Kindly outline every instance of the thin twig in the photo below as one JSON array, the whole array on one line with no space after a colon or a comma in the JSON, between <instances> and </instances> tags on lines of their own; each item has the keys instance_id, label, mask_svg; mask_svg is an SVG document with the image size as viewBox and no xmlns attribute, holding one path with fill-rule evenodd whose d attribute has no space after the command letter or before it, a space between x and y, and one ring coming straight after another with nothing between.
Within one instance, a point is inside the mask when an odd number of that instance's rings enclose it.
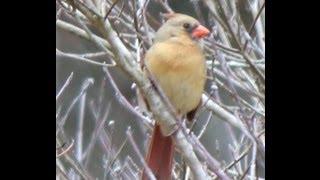
<instances>
[{"instance_id":1,"label":"thin twig","mask_svg":"<svg viewBox=\"0 0 320 180\"><path fill-rule=\"evenodd\" d=\"M106 20L111 12L112 10L120 0L115 0L107 12L104 18L104 20Z\"/></svg>"},{"instance_id":2,"label":"thin twig","mask_svg":"<svg viewBox=\"0 0 320 180\"><path fill-rule=\"evenodd\" d=\"M150 168L148 166L144 159L144 158L140 152L138 147L137 146L137 145L132 136L131 128L129 127L127 131L126 132L128 139L133 148L137 155L138 155L139 159L143 165L146 172L146 173L151 180L156 180L156 179Z\"/></svg>"},{"instance_id":3,"label":"thin twig","mask_svg":"<svg viewBox=\"0 0 320 180\"><path fill-rule=\"evenodd\" d=\"M90 78L86 80L83 87L82 88L79 94L75 97L70 105L67 110L64 116L60 118L58 122L57 123L58 127L63 127L63 126L69 115L71 111L76 103L80 98L94 82L93 79ZM56 134L58 134L61 129L62 128L57 128Z\"/></svg>"},{"instance_id":4,"label":"thin twig","mask_svg":"<svg viewBox=\"0 0 320 180\"><path fill-rule=\"evenodd\" d=\"M70 83L73 77L73 72L71 72L71 73L68 77L64 84L56 96L56 100L57 102L59 98L62 93L64 92L66 88Z\"/></svg>"},{"instance_id":5,"label":"thin twig","mask_svg":"<svg viewBox=\"0 0 320 180\"><path fill-rule=\"evenodd\" d=\"M90 142L88 146L84 152L83 155L83 159L86 158L86 160L84 164L86 165L88 164L90 155L97 140L102 130L104 125L107 120L107 118L109 115L110 110L111 106L111 102L109 103L108 104L106 110L102 118L96 122L96 126L93 132L92 139L91 137Z\"/></svg>"},{"instance_id":6,"label":"thin twig","mask_svg":"<svg viewBox=\"0 0 320 180\"><path fill-rule=\"evenodd\" d=\"M59 152L56 156L56 158L58 158L62 156L71 150L74 144L74 140L72 140L71 144L65 149L63 150L62 148L61 152Z\"/></svg>"},{"instance_id":7,"label":"thin twig","mask_svg":"<svg viewBox=\"0 0 320 180\"><path fill-rule=\"evenodd\" d=\"M65 53L57 49L56 50L56 55L62 57L66 57L71 59L80 61L95 65L105 67L113 67L117 65L114 63L111 64L101 63L85 58L80 56L76 54L69 53Z\"/></svg>"}]
</instances>

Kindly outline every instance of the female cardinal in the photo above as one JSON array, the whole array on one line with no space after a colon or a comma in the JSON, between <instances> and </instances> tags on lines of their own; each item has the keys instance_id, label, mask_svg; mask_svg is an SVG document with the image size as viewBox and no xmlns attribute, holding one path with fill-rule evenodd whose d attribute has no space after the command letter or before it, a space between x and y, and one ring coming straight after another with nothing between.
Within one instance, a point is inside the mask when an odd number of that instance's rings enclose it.
<instances>
[{"instance_id":1,"label":"female cardinal","mask_svg":"<svg viewBox=\"0 0 320 180\"><path fill-rule=\"evenodd\" d=\"M155 36L154 43L147 52L145 58L145 64L150 73L151 73L173 106L180 116L186 115L196 109L200 102L206 79L206 68L204 55L197 41L209 34L209 30L203 26L195 19L189 16L176 13L167 15L168 20L160 27ZM156 123L146 159L148 165L158 180L166 180L171 179L172 163L173 160L174 146L171 136L166 137L161 134L160 126ZM145 172L143 172L142 179L147 179Z\"/></svg>"}]
</instances>

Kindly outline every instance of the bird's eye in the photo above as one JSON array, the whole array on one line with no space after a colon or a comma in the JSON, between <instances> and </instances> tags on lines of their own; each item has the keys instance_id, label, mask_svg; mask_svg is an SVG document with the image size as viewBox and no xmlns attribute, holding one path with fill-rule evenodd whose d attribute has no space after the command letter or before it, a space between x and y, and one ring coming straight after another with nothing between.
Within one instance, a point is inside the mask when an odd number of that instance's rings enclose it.
<instances>
[{"instance_id":1,"label":"bird's eye","mask_svg":"<svg viewBox=\"0 0 320 180\"><path fill-rule=\"evenodd\" d=\"M183 26L185 29L188 29L192 26L188 23L184 23Z\"/></svg>"}]
</instances>

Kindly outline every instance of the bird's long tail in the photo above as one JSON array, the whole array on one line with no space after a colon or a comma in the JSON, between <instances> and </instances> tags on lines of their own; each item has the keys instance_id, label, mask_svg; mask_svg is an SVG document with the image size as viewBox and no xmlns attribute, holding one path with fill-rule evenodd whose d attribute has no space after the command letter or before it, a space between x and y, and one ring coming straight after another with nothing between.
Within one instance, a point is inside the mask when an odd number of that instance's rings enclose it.
<instances>
[{"instance_id":1,"label":"bird's long tail","mask_svg":"<svg viewBox=\"0 0 320 180\"><path fill-rule=\"evenodd\" d=\"M171 179L171 175L173 162L174 149L174 145L171 136L166 137L162 135L160 128L160 126L156 124L153 133L146 160L149 167L150 168L157 179L158 180L169 180ZM147 180L148 176L146 175L145 171L143 171L142 180Z\"/></svg>"}]
</instances>

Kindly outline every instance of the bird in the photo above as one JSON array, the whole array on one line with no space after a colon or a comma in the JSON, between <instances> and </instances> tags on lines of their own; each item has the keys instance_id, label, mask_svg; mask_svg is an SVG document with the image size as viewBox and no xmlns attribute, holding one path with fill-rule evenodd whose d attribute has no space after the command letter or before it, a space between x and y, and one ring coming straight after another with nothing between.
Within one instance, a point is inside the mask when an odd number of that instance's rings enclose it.
<instances>
[{"instance_id":1,"label":"bird","mask_svg":"<svg viewBox=\"0 0 320 180\"><path fill-rule=\"evenodd\" d=\"M201 102L201 97L204 90L206 79L206 66L204 53L198 41L206 36L211 32L207 28L202 25L194 18L185 14L175 13L165 14L166 22L159 28L154 37L154 42L145 54L145 64L146 68L154 78L180 117L187 116L193 114ZM156 122L153 131L146 157L146 161L148 166L158 180L166 180L171 179L174 151L174 143L171 136L163 136L160 125ZM148 180L145 169L142 174L142 180Z\"/></svg>"}]
</instances>

